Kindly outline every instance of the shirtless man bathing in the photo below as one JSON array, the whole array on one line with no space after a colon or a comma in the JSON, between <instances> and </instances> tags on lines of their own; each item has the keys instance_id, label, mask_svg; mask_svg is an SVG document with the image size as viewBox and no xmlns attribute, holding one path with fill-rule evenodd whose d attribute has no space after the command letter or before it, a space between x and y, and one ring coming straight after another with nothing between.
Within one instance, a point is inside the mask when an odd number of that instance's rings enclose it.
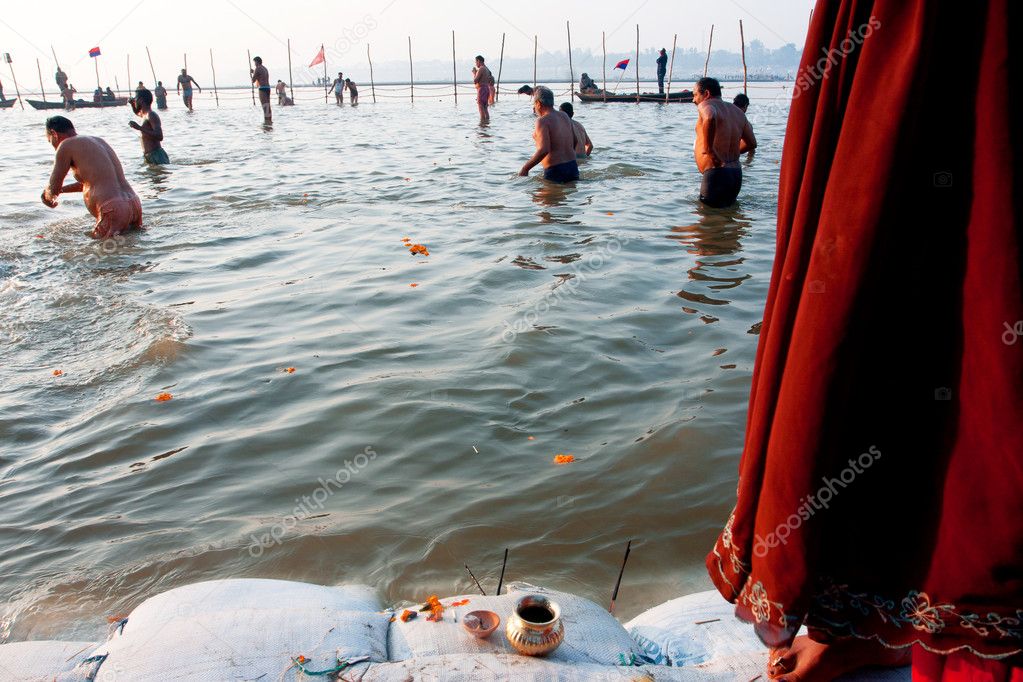
<instances>
[{"instance_id":1,"label":"shirtless man bathing","mask_svg":"<svg viewBox=\"0 0 1023 682\"><path fill-rule=\"evenodd\" d=\"M703 77L695 84L693 102L698 105L698 117L694 150L698 168L703 175L699 199L709 207L722 208L732 205L738 196L742 182L742 172L739 160L740 153L753 151L757 144L751 125L740 108L733 104L722 100L720 84L715 78Z\"/></svg>"},{"instance_id":2,"label":"shirtless man bathing","mask_svg":"<svg viewBox=\"0 0 1023 682\"><path fill-rule=\"evenodd\" d=\"M533 137L536 145L536 151L521 169L518 175L527 176L533 167L542 162L544 169L544 178L551 181L561 183L571 182L579 179L576 150L575 133L571 118L565 113L554 108L554 96L552 91L543 85L534 90L534 112L538 116Z\"/></svg>"},{"instance_id":3,"label":"shirtless man bathing","mask_svg":"<svg viewBox=\"0 0 1023 682\"><path fill-rule=\"evenodd\" d=\"M125 178L121 164L112 148L102 138L78 135L71 121L62 116L54 116L46 120L46 137L57 152L48 185L42 193L42 202L51 209L57 206L57 196L63 193L82 192L86 207L96 220L96 224L89 236L98 239L106 239L127 230L142 227L142 207L139 199ZM69 171L73 172L76 182L63 186L64 179Z\"/></svg>"},{"instance_id":4,"label":"shirtless man bathing","mask_svg":"<svg viewBox=\"0 0 1023 682\"><path fill-rule=\"evenodd\" d=\"M180 74L177 79L177 91L182 94L182 98L185 105L189 111L193 110L192 106L193 94L192 84L202 93L202 89L192 76L188 74L186 69L182 69Z\"/></svg>"},{"instance_id":5,"label":"shirtless man bathing","mask_svg":"<svg viewBox=\"0 0 1023 682\"><path fill-rule=\"evenodd\" d=\"M153 165L161 165L170 163L167 153L162 146L163 134L161 118L152 110L153 94L147 88L138 92L137 96L130 101L134 113L142 119L141 125L135 121L129 122L130 127L140 132L145 161Z\"/></svg>"}]
</instances>

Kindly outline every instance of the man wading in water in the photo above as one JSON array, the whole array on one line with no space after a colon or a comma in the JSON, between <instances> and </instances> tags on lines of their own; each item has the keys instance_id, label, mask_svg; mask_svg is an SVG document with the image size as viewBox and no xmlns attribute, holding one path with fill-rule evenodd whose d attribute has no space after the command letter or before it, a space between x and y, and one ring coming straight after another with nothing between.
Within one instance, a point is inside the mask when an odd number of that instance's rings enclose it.
<instances>
[{"instance_id":1,"label":"man wading in water","mask_svg":"<svg viewBox=\"0 0 1023 682\"><path fill-rule=\"evenodd\" d=\"M159 165L170 163L168 155L161 145L163 138L162 124L159 115L152 111L153 95L148 89L140 90L134 99L130 101L132 107L135 114L143 119L141 126L136 120L129 123L130 128L140 131L145 161L150 164Z\"/></svg>"},{"instance_id":2,"label":"man wading in water","mask_svg":"<svg viewBox=\"0 0 1023 682\"><path fill-rule=\"evenodd\" d=\"M575 133L571 118L565 113L554 109L554 99L553 92L545 86L538 86L534 92L534 111L538 117L533 137L536 144L536 151L519 172L519 176L526 176L533 167L541 162L544 167L544 178L553 182L564 183L578 180L579 172L576 157Z\"/></svg>"},{"instance_id":3,"label":"man wading in water","mask_svg":"<svg viewBox=\"0 0 1023 682\"><path fill-rule=\"evenodd\" d=\"M268 71L263 64L261 57L257 56L252 59L256 66L251 72L252 82L258 86L259 93L259 97L264 113L264 123L268 124L272 123L272 116L270 100L271 92L270 79Z\"/></svg>"},{"instance_id":4,"label":"man wading in water","mask_svg":"<svg viewBox=\"0 0 1023 682\"><path fill-rule=\"evenodd\" d=\"M180 74L177 79L177 91L182 94L183 101L189 111L193 111L192 104L193 95L192 86L194 84L200 93L202 90L198 83L187 73L186 69L182 69Z\"/></svg>"},{"instance_id":5,"label":"man wading in water","mask_svg":"<svg viewBox=\"0 0 1023 682\"><path fill-rule=\"evenodd\" d=\"M693 100L698 106L698 117L694 150L698 168L703 175L699 199L706 205L717 208L727 207L734 203L741 189L742 171L739 162L740 146L743 142L742 151L753 151L757 145L751 126L742 111L733 104L722 100L720 84L715 78L703 77L696 83Z\"/></svg>"},{"instance_id":6,"label":"man wading in water","mask_svg":"<svg viewBox=\"0 0 1023 682\"><path fill-rule=\"evenodd\" d=\"M56 151L55 161L48 185L42 193L42 202L51 209L59 205L56 199L61 193L82 192L86 207L96 220L96 224L89 236L98 239L106 239L126 230L142 227L142 207L139 199L125 178L121 164L115 152L102 138L90 136L79 136L70 120L62 116L54 116L46 120L46 137ZM62 184L69 170L73 172L76 182L66 185Z\"/></svg>"}]
</instances>

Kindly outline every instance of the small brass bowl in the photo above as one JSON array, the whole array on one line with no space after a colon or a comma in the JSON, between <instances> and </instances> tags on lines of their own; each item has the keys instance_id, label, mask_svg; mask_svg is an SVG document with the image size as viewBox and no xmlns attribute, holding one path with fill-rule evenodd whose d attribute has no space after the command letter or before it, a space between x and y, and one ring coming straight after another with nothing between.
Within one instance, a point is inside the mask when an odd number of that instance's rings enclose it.
<instances>
[{"instance_id":1,"label":"small brass bowl","mask_svg":"<svg viewBox=\"0 0 1023 682\"><path fill-rule=\"evenodd\" d=\"M500 617L494 612L486 610L477 610L465 614L462 618L462 622L463 628L478 639L486 639L497 629L500 624Z\"/></svg>"}]
</instances>

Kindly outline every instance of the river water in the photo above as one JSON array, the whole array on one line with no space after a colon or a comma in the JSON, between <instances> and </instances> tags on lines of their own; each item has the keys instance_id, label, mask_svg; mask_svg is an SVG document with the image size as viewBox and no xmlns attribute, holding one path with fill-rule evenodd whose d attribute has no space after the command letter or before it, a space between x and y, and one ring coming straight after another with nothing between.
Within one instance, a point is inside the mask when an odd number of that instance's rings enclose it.
<instances>
[{"instance_id":1,"label":"river water","mask_svg":"<svg viewBox=\"0 0 1023 682\"><path fill-rule=\"evenodd\" d=\"M597 146L576 187L553 187L515 174L532 150L529 99L503 94L489 128L477 127L474 103L464 92L456 107L439 89L417 88L414 105L393 94L374 105L365 85L359 107L327 105L306 92L267 129L245 93L198 96L192 115L175 98L163 116L170 167L146 168L127 108L71 113L80 133L101 135L116 149L144 206L148 231L99 244L84 236L92 224L78 196L65 195L55 211L38 202L54 157L42 130L46 112L0 110L0 437L0 640L101 636L108 615L127 611L147 596L188 582L221 577L276 577L320 583L369 582L389 601L474 591L466 563L489 592L495 587L504 548L511 549L506 580L526 580L608 602L627 540L634 541L617 606L622 617L708 585L702 562L733 503L755 347L773 259L778 172L787 106L769 108L782 86L756 84L751 112L761 147L746 164L741 202L730 210L706 210L695 200L700 179L692 159L695 113L693 105L577 104L577 114ZM427 247L429 255L411 255L404 238ZM574 463L554 465L556 454L572 454Z\"/></svg>"}]
</instances>

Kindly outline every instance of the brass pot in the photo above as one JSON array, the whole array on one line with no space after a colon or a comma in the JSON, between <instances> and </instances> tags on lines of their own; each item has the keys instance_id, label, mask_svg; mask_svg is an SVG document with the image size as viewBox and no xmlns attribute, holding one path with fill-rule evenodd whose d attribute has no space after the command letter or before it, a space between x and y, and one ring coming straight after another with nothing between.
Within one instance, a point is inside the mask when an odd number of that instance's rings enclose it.
<instances>
[{"instance_id":1,"label":"brass pot","mask_svg":"<svg viewBox=\"0 0 1023 682\"><path fill-rule=\"evenodd\" d=\"M555 650L563 642L565 634L559 606L542 595L530 594L519 599L512 615L508 618L505 631L507 639L514 649L521 654L532 656L543 656Z\"/></svg>"}]
</instances>

